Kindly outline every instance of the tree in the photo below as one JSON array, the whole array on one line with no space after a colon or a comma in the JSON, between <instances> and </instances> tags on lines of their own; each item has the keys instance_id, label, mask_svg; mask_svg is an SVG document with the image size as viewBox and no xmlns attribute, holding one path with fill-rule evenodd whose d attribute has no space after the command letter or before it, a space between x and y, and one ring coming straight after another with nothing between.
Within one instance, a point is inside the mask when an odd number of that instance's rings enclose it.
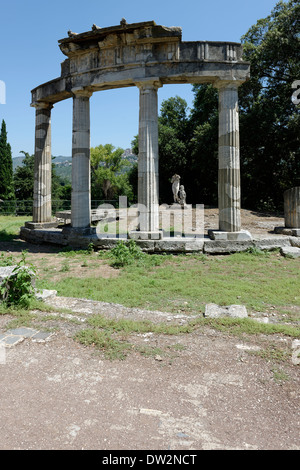
<instances>
[{"instance_id":1,"label":"tree","mask_svg":"<svg viewBox=\"0 0 300 470\"><path fill-rule=\"evenodd\" d=\"M283 191L289 188L300 184L300 111L291 100L293 90L292 86L294 81L300 78L300 42L299 38L300 30L300 5L298 0L291 0L287 2L279 1L271 13L267 18L259 20L242 38L244 49L244 59L251 62L251 79L240 87L240 124L241 146L241 173L244 204L251 208L268 209L282 208L283 200Z\"/></svg>"},{"instance_id":2,"label":"tree","mask_svg":"<svg viewBox=\"0 0 300 470\"><path fill-rule=\"evenodd\" d=\"M122 157L124 151L121 147L116 149L112 144L106 144L104 145L100 145L91 149L91 171L92 199L95 200L99 199L112 200L122 195L127 196L130 201L133 196L132 189L129 183L128 176L124 169L129 165Z\"/></svg>"},{"instance_id":3,"label":"tree","mask_svg":"<svg viewBox=\"0 0 300 470\"><path fill-rule=\"evenodd\" d=\"M180 175L184 181L188 167L187 163L189 154L188 145L190 133L189 118L188 114L189 110L186 101L180 97L176 96L163 101L161 107L160 114L158 120L159 150L159 194L161 203L168 203L173 201L171 187L171 178L175 173Z\"/></svg>"},{"instance_id":4,"label":"tree","mask_svg":"<svg viewBox=\"0 0 300 470\"><path fill-rule=\"evenodd\" d=\"M159 143L159 191L160 203L172 203L171 179L174 173L181 175L181 182L185 187L188 203L198 203L213 204L217 203L217 173L218 165L217 161L218 145L218 98L217 91L210 85L203 84L192 87L195 94L194 108L190 111L185 100L178 96L167 99L162 102L158 123ZM136 136L132 143L134 153L138 154L138 136Z\"/></svg>"},{"instance_id":5,"label":"tree","mask_svg":"<svg viewBox=\"0 0 300 470\"><path fill-rule=\"evenodd\" d=\"M24 154L24 158L22 164L16 168L14 175L14 183L16 198L19 200L32 200L34 191L34 156L26 152L22 151L20 153ZM51 179L52 187L52 199L69 199L64 196L68 193L64 191L63 185L55 171L55 166L52 162L52 175Z\"/></svg>"},{"instance_id":6,"label":"tree","mask_svg":"<svg viewBox=\"0 0 300 470\"><path fill-rule=\"evenodd\" d=\"M11 200L15 198L14 192L13 179L13 166L11 148L10 144L7 141L7 136L6 125L3 119L2 122L0 137L0 198L4 200Z\"/></svg>"},{"instance_id":7,"label":"tree","mask_svg":"<svg viewBox=\"0 0 300 470\"><path fill-rule=\"evenodd\" d=\"M208 84L193 85L193 91L195 95L190 118L190 125L192 129L192 134L189 145L189 151L190 157L188 178L190 182L190 200L195 203L202 203L208 205L216 205L218 198L218 92L212 85Z\"/></svg>"},{"instance_id":8,"label":"tree","mask_svg":"<svg viewBox=\"0 0 300 470\"><path fill-rule=\"evenodd\" d=\"M21 165L16 168L14 175L14 182L16 198L19 200L33 200L34 178L34 155L30 155L23 151L19 152L25 155Z\"/></svg>"},{"instance_id":9,"label":"tree","mask_svg":"<svg viewBox=\"0 0 300 470\"><path fill-rule=\"evenodd\" d=\"M251 65L251 79L239 88L242 206L251 209L267 209L271 210L283 208L283 191L291 187L300 185L300 108L292 102L293 86L294 82L300 79L300 7L299 0L291 0L287 2L279 1L269 16L258 21L243 37L244 57ZM216 204L218 188L218 92L212 85L200 84L193 87L195 96L192 110L188 116L186 105L179 97L172 98L163 102L159 119L159 158L161 202L168 202L170 194L169 179L174 172L180 174L187 193L188 203Z\"/></svg>"}]
</instances>

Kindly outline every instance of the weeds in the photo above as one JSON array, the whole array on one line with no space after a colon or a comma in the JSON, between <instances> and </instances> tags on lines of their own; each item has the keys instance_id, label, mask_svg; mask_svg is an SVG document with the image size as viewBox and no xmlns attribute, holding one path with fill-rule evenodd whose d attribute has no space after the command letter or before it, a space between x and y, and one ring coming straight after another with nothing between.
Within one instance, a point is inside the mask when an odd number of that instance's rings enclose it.
<instances>
[{"instance_id":1,"label":"weeds","mask_svg":"<svg viewBox=\"0 0 300 470\"><path fill-rule=\"evenodd\" d=\"M128 352L133 346L129 343L111 338L111 336L108 332L99 330L91 329L86 329L79 332L75 335L75 339L84 345L89 346L94 346L99 350L103 351L106 358L111 360L115 359L124 360Z\"/></svg>"},{"instance_id":2,"label":"weeds","mask_svg":"<svg viewBox=\"0 0 300 470\"><path fill-rule=\"evenodd\" d=\"M70 266L67 260L65 260L62 265L61 270L60 268L60 272L69 272L70 270Z\"/></svg>"},{"instance_id":3,"label":"weeds","mask_svg":"<svg viewBox=\"0 0 300 470\"><path fill-rule=\"evenodd\" d=\"M146 255L142 251L136 244L134 240L130 240L129 242L124 242L123 240L118 242L116 246L111 250L111 256L113 259L112 265L116 267L122 267L131 264L136 260L140 260Z\"/></svg>"},{"instance_id":4,"label":"weeds","mask_svg":"<svg viewBox=\"0 0 300 470\"><path fill-rule=\"evenodd\" d=\"M14 258L12 254L7 254L1 253L0 256L0 266L4 266L3 267L7 266L11 266L16 264L16 260Z\"/></svg>"},{"instance_id":5,"label":"weeds","mask_svg":"<svg viewBox=\"0 0 300 470\"><path fill-rule=\"evenodd\" d=\"M13 270L11 275L6 279L0 287L0 294L4 303L9 307L13 305L22 307L23 308L29 308L31 300L35 297L35 292L32 283L33 278L36 274L36 270L32 264L28 265L26 262L26 251L22 251L22 257L20 261Z\"/></svg>"}]
</instances>

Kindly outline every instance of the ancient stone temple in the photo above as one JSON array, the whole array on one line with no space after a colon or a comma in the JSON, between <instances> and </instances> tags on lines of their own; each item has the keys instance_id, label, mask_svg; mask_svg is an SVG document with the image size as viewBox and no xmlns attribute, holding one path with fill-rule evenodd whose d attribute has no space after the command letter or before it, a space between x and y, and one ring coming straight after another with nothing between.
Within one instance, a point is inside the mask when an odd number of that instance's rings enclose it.
<instances>
[{"instance_id":1,"label":"ancient stone temple","mask_svg":"<svg viewBox=\"0 0 300 470\"><path fill-rule=\"evenodd\" d=\"M231 239L235 240L251 238L250 234L241 230L240 207L240 173L238 87L250 77L250 64L242 60L242 47L240 43L203 41L183 42L181 28L160 26L153 21L129 24L123 19L118 26L101 28L93 24L90 31L79 34L69 31L67 37L58 41L60 49L66 58L61 65L61 76L39 86L32 90L32 105L36 110L34 200L33 220L25 228L22 236L30 238L29 231L45 229L52 224L51 213L51 110L56 103L66 99L73 99L72 168L71 233L85 234L89 233L91 222L90 183L90 101L94 92L125 87L138 87L140 96L139 107L138 201L144 208L140 216L140 231L150 239L156 238L159 231L158 222L159 179L158 164L158 93L160 88L169 84L185 84L210 83L219 90L219 229L209 235L214 239Z\"/></svg>"}]
</instances>

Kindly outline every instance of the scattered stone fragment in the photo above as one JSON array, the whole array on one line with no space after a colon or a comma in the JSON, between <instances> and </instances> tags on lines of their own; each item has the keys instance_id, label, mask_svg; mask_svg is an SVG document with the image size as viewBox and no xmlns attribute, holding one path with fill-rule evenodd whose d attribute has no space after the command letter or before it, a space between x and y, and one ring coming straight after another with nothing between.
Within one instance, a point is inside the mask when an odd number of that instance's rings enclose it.
<instances>
[{"instance_id":1,"label":"scattered stone fragment","mask_svg":"<svg viewBox=\"0 0 300 470\"><path fill-rule=\"evenodd\" d=\"M41 291L36 290L35 295L36 299L39 300L44 300L51 297L55 297L57 295L57 291L55 290L49 290L45 289Z\"/></svg>"},{"instance_id":2,"label":"scattered stone fragment","mask_svg":"<svg viewBox=\"0 0 300 470\"><path fill-rule=\"evenodd\" d=\"M46 332L36 332L36 333L32 338L33 341L38 342L43 342L47 340L51 335L52 337L52 333Z\"/></svg>"},{"instance_id":3,"label":"scattered stone fragment","mask_svg":"<svg viewBox=\"0 0 300 470\"><path fill-rule=\"evenodd\" d=\"M248 317L248 314L245 306L241 305L219 306L216 304L207 304L206 303L204 316L206 317L215 318L226 317L243 318Z\"/></svg>"},{"instance_id":4,"label":"scattered stone fragment","mask_svg":"<svg viewBox=\"0 0 300 470\"><path fill-rule=\"evenodd\" d=\"M47 332L42 332L31 328L23 327L18 328L9 330L6 332L0 334L0 345L7 347L11 347L16 345L23 341L27 338L29 338L33 341L40 342L44 342L53 335L53 333Z\"/></svg>"},{"instance_id":5,"label":"scattered stone fragment","mask_svg":"<svg viewBox=\"0 0 300 470\"><path fill-rule=\"evenodd\" d=\"M292 246L288 247L282 247L281 250L281 254L284 256L289 257L296 258L300 257L300 248Z\"/></svg>"},{"instance_id":6,"label":"scattered stone fragment","mask_svg":"<svg viewBox=\"0 0 300 470\"><path fill-rule=\"evenodd\" d=\"M163 360L161 356L160 355L156 355L155 358L156 361L162 361Z\"/></svg>"},{"instance_id":7,"label":"scattered stone fragment","mask_svg":"<svg viewBox=\"0 0 300 470\"><path fill-rule=\"evenodd\" d=\"M13 330L8 330L8 333L14 336L15 336L31 337L37 333L37 330L35 330L31 328L23 327L19 327L21 328L11 329Z\"/></svg>"}]
</instances>

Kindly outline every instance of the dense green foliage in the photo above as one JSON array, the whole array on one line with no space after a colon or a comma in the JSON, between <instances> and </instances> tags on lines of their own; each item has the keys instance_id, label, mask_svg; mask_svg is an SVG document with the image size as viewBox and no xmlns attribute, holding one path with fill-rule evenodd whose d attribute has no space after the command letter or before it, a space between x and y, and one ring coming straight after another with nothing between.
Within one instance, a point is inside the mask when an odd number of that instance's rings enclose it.
<instances>
[{"instance_id":1,"label":"dense green foliage","mask_svg":"<svg viewBox=\"0 0 300 470\"><path fill-rule=\"evenodd\" d=\"M243 36L242 41L244 48L244 59L251 62L251 79L240 88L240 120L241 140L242 184L244 200L248 206L260 206L271 209L281 207L283 200L282 194L284 190L300 184L300 108L292 102L293 84L300 76L300 3L296 0L291 0L287 2L279 1L276 6L268 17L260 20Z\"/></svg>"},{"instance_id":2,"label":"dense green foliage","mask_svg":"<svg viewBox=\"0 0 300 470\"><path fill-rule=\"evenodd\" d=\"M22 258L13 270L12 274L0 285L0 297L3 302L9 307L14 305L23 308L29 308L31 300L35 298L35 293L34 288L32 284L33 277L35 276L36 270L32 264L28 265L26 261L26 252L22 250Z\"/></svg>"},{"instance_id":3,"label":"dense green foliage","mask_svg":"<svg viewBox=\"0 0 300 470\"><path fill-rule=\"evenodd\" d=\"M15 171L14 176L14 185L16 196L18 200L33 200L34 182L34 155L31 155L23 151L20 152L25 155L22 165L18 166ZM56 173L54 164L52 164L52 199L69 199L71 192L71 186L60 181L60 179Z\"/></svg>"},{"instance_id":4,"label":"dense green foliage","mask_svg":"<svg viewBox=\"0 0 300 470\"><path fill-rule=\"evenodd\" d=\"M30 155L22 150L22 152L20 152L24 154L24 159L21 166L17 167L14 174L14 181L15 191L17 199L22 200L33 200L33 191L34 179L33 181L34 173L34 155Z\"/></svg>"},{"instance_id":5,"label":"dense green foliage","mask_svg":"<svg viewBox=\"0 0 300 470\"><path fill-rule=\"evenodd\" d=\"M132 201L133 195L132 188L128 179L128 173L125 171L129 163L121 157L125 151L121 148L114 149L116 148L111 144L107 144L103 145L100 145L91 149L91 175L92 197L93 200L112 200L116 199L120 196L127 196L129 201Z\"/></svg>"}]
</instances>

